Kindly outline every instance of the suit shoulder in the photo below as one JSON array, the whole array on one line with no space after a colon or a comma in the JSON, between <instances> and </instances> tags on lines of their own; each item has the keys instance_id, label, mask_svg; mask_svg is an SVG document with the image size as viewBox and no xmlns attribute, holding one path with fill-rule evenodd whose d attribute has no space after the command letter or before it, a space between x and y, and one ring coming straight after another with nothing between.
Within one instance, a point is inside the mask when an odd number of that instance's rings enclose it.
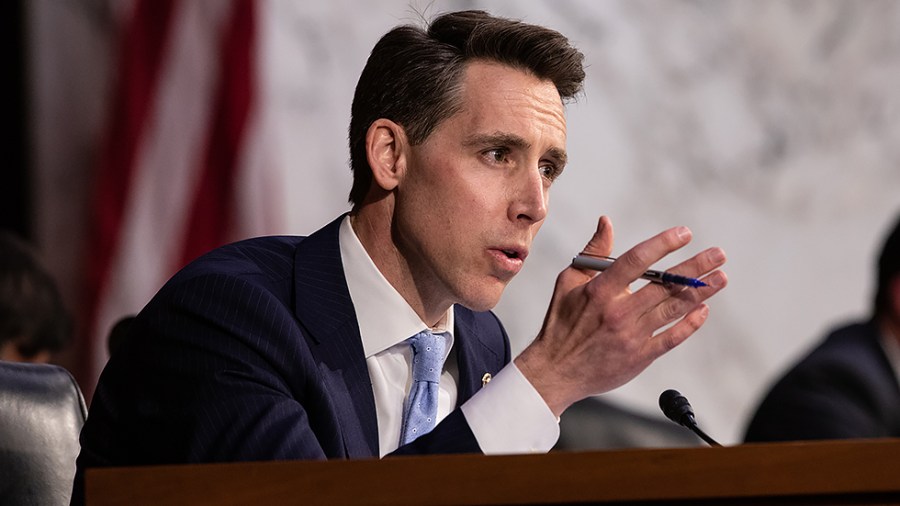
<instances>
[{"instance_id":1,"label":"suit shoulder","mask_svg":"<svg viewBox=\"0 0 900 506\"><path fill-rule=\"evenodd\" d=\"M878 339L878 330L871 322L849 324L834 329L803 358L800 363L805 367L815 366L833 368L847 366L855 369L864 364L880 363L885 357Z\"/></svg>"},{"instance_id":2,"label":"suit shoulder","mask_svg":"<svg viewBox=\"0 0 900 506\"><path fill-rule=\"evenodd\" d=\"M300 236L265 236L239 241L215 249L197 258L177 273L173 280L182 280L206 274L254 275L258 274L279 277L289 274L292 269L294 253L297 247L305 238Z\"/></svg>"},{"instance_id":3,"label":"suit shoulder","mask_svg":"<svg viewBox=\"0 0 900 506\"><path fill-rule=\"evenodd\" d=\"M772 388L769 395L774 396L816 395L851 398L861 400L883 390L882 386L889 385L896 391L896 381L892 370L878 340L877 334L869 324L861 323L840 327L833 331L810 352L785 371Z\"/></svg>"},{"instance_id":4,"label":"suit shoulder","mask_svg":"<svg viewBox=\"0 0 900 506\"><path fill-rule=\"evenodd\" d=\"M203 289L212 281L216 283L238 283L272 293L281 300L289 297L293 268L294 253L297 247L305 238L300 236L267 236L243 240L217 248L195 259L175 274L160 290L154 299L167 298L166 294Z\"/></svg>"}]
</instances>

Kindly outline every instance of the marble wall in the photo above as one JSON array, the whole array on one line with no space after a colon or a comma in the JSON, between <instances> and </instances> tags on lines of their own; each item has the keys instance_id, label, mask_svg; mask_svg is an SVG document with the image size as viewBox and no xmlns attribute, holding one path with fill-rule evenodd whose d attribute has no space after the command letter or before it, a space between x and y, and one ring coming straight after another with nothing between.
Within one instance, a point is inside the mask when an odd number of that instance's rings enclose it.
<instances>
[{"instance_id":1,"label":"marble wall","mask_svg":"<svg viewBox=\"0 0 900 506\"><path fill-rule=\"evenodd\" d=\"M574 1L409 1L403 0L300 2L269 0L262 5L264 106L272 123L275 155L290 170L284 197L289 203L287 233L306 234L345 209L350 179L345 138L353 87L372 45L389 27L440 11L475 7L553 27L567 35L585 53L588 75L584 94L568 109L570 165L553 189L551 212L524 271L512 282L498 309L518 352L536 335L557 274L590 236L599 214L613 217L617 253L671 225L691 226L695 239L688 253L716 244L727 251L730 286L712 301L709 323L689 341L652 365L641 377L607 397L655 415L658 393L672 387L688 395L705 430L724 443L738 442L750 411L770 381L833 323L867 316L872 287L872 264L882 235L900 210L900 3L887 0L702 1L640 0ZM75 117L54 113L51 105L37 106L43 117L82 122L90 130L92 118L102 117L109 22L87 1L80 15L64 17L65 4L42 0L34 3L31 23L67 25L72 38L89 44L66 49L85 59L83 65L66 65L48 49L35 51L38 86L45 79L73 79L78 104L37 94L58 107L80 110ZM68 181L76 178L84 141L58 138L38 130L38 150L52 143L64 154L38 156L44 189L41 225L45 245L61 242L68 207L81 197ZM56 44L63 35L45 27L42 47ZM86 66L98 69L91 77L79 72Z\"/></svg>"}]
</instances>

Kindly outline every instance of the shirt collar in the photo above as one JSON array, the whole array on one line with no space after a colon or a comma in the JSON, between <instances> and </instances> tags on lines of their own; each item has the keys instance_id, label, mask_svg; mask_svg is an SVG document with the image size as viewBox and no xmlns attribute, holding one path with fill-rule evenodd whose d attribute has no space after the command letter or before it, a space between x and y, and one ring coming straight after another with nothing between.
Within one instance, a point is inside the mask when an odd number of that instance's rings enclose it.
<instances>
[{"instance_id":1,"label":"shirt collar","mask_svg":"<svg viewBox=\"0 0 900 506\"><path fill-rule=\"evenodd\" d=\"M348 288L358 321L364 352L367 358L387 349L401 342L428 327L377 268L356 235L352 228L348 214L341 223L339 237L341 256ZM432 329L437 332L449 332L451 344L454 321L454 312L451 306L444 320L444 328Z\"/></svg>"}]
</instances>

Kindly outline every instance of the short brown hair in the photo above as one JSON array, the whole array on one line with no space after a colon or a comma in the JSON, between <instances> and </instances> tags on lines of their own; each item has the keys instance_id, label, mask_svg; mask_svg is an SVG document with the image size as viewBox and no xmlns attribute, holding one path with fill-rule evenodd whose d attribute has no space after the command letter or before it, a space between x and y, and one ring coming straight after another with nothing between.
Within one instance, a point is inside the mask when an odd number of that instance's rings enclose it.
<instances>
[{"instance_id":1,"label":"short brown hair","mask_svg":"<svg viewBox=\"0 0 900 506\"><path fill-rule=\"evenodd\" d=\"M483 11L472 10L444 14L434 19L427 29L409 25L398 26L383 36L375 46L359 79L352 104L349 134L351 165L354 177L349 199L356 207L361 204L372 182L372 174L366 158L366 134L370 125L379 118L389 119L403 126L412 146L424 142L437 125L460 109L459 86L466 64L473 60L490 60L532 73L539 78L552 81L564 101L574 98L580 90L585 76L582 53L572 46L566 37L551 29L504 18L495 17Z\"/></svg>"}]
</instances>

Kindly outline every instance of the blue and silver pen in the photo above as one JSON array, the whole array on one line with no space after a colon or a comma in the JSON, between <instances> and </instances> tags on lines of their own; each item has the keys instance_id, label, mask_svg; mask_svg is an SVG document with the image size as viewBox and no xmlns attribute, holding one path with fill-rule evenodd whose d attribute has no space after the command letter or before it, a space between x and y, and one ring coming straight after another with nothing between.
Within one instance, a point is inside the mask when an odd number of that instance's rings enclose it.
<instances>
[{"instance_id":1,"label":"blue and silver pen","mask_svg":"<svg viewBox=\"0 0 900 506\"><path fill-rule=\"evenodd\" d=\"M663 271L648 270L640 278L662 284L676 284L691 287L703 287L708 285L698 279L679 275ZM575 256L572 262L572 267L602 271L610 267L616 259L611 257L598 257L580 254Z\"/></svg>"}]
</instances>

